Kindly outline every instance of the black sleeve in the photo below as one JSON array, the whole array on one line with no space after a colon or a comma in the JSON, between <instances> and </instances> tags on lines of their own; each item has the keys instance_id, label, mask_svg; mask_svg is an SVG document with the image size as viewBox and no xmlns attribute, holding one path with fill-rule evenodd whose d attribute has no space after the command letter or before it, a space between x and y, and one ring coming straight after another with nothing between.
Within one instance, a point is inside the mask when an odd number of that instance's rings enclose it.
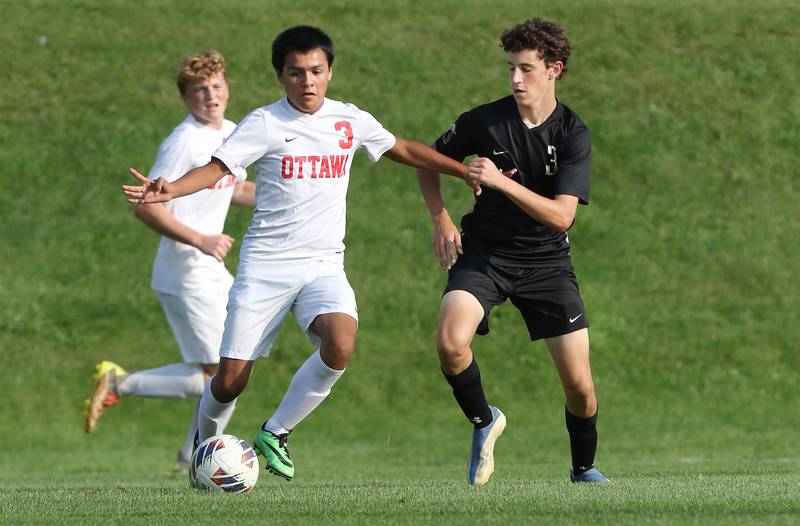
<instances>
[{"instance_id":1,"label":"black sleeve","mask_svg":"<svg viewBox=\"0 0 800 526\"><path fill-rule=\"evenodd\" d=\"M460 115L456 121L436 140L435 147L437 151L457 161L461 162L467 157L476 153L476 148L472 130L473 128L471 114L468 112Z\"/></svg>"},{"instance_id":2,"label":"black sleeve","mask_svg":"<svg viewBox=\"0 0 800 526\"><path fill-rule=\"evenodd\" d=\"M564 194L578 196L580 204L588 204L590 189L591 155L591 134L588 128L583 126L576 129L566 140L560 150L561 154L557 160L558 169L555 181L554 194Z\"/></svg>"}]
</instances>

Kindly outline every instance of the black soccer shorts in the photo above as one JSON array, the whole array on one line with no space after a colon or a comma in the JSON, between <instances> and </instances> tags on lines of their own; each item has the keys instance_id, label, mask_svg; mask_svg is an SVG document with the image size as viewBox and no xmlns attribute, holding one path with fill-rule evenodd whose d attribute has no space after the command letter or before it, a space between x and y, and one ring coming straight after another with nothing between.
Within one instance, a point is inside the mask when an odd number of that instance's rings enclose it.
<instances>
[{"instance_id":1,"label":"black soccer shorts","mask_svg":"<svg viewBox=\"0 0 800 526\"><path fill-rule=\"evenodd\" d=\"M475 296L484 309L484 316L475 332L481 336L489 333L489 310L509 299L522 315L532 340L558 336L589 327L589 323L573 267L541 268L530 268L502 265L491 262L488 255L476 253L466 253L460 257L450 271L445 293L454 290L463 290Z\"/></svg>"}]
</instances>

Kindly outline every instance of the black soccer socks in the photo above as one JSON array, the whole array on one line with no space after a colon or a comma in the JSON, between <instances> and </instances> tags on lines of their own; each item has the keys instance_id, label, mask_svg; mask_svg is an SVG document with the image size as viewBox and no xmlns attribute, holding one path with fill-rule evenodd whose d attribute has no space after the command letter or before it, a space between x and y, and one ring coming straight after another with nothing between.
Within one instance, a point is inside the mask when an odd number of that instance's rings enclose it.
<instances>
[{"instance_id":1,"label":"black soccer socks","mask_svg":"<svg viewBox=\"0 0 800 526\"><path fill-rule=\"evenodd\" d=\"M482 428L488 425L492 422L492 413L486 400L481 381L480 372L477 362L473 359L472 363L462 372L454 376L444 375L451 387L455 398L468 420L477 428Z\"/></svg>"},{"instance_id":2,"label":"black soccer socks","mask_svg":"<svg viewBox=\"0 0 800 526\"><path fill-rule=\"evenodd\" d=\"M597 444L597 431L596 427L597 413L589 418L581 418L571 414L565 407L565 414L566 426L569 433L573 470L574 474L578 475L592 468L593 467Z\"/></svg>"}]
</instances>

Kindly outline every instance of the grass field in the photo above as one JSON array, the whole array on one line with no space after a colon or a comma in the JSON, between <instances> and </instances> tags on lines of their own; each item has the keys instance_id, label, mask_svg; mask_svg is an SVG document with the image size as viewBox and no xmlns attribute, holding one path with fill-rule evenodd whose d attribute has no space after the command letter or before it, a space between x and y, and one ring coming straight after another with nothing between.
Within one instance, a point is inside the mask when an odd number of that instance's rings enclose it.
<instances>
[{"instance_id":1,"label":"grass field","mask_svg":"<svg viewBox=\"0 0 800 526\"><path fill-rule=\"evenodd\" d=\"M403 471L382 471L374 478L359 476L354 479L302 482L297 485L268 480L246 496L209 496L188 491L183 485L160 482L156 485L83 488L76 490L74 486L51 486L48 490L19 488L1 490L4 501L12 504L6 508L19 523L41 523L47 521L75 524L95 523L150 524L154 522L207 523L212 521L258 523L267 521L282 524L460 524L477 522L491 524L574 524L581 520L612 524L797 524L798 504L798 478L794 475L770 473L655 474L629 477L611 487L571 487L564 479L508 478L476 491L459 482L436 480L440 473L424 472L411 478Z\"/></svg>"},{"instance_id":2,"label":"grass field","mask_svg":"<svg viewBox=\"0 0 800 526\"><path fill-rule=\"evenodd\" d=\"M587 518L597 524L800 524L800 354L800 248L797 146L800 141L800 74L795 51L800 40L800 8L792 1L711 1L439 2L293 2L40 1L4 3L0 53L8 87L0 101L0 351L3 355L0 454L0 523L173 523L222 521L322 524L572 523ZM217 48L228 57L231 94L228 116L235 120L282 95L268 64L269 43L280 29L304 22L328 29L338 48L329 96L357 103L399 136L431 143L463 110L507 94L506 70L496 37L507 26L537 14L563 23L575 52L557 93L593 130L594 150L591 206L581 207L570 234L574 260L592 325L593 368L601 409L598 466L616 482L609 488L572 487L565 482L569 456L560 386L542 344L529 344L521 317L508 305L492 313L492 333L475 344L489 398L506 412L510 424L497 449L497 472L490 485L475 492L462 482L470 432L438 371L433 345L438 300L445 278L431 255L429 222L412 171L384 160L373 166L363 156L354 163L348 206L347 272L357 293L361 320L357 355L335 392L291 437L298 479L286 484L265 473L252 494L237 497L197 495L169 471L190 413L191 401L125 400L104 417L94 435L83 435L80 415L94 362L108 357L133 370L177 361L177 349L148 279L158 239L133 218L118 189L129 165L148 170L160 142L185 115L172 80L181 55L203 48ZM293 372L311 350L299 330L289 323L268 361L260 361L228 431L248 437L275 407ZM470 207L470 194L463 184L447 181L444 194L455 217ZM239 240L250 218L247 210L234 210L225 230Z\"/></svg>"}]
</instances>

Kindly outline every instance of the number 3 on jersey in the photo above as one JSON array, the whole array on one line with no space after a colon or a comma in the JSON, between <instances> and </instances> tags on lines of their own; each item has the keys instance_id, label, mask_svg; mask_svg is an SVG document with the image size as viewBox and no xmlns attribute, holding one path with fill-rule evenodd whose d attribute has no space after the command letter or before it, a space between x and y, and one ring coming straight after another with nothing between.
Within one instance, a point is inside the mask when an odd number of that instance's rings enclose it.
<instances>
[{"instance_id":1,"label":"number 3 on jersey","mask_svg":"<svg viewBox=\"0 0 800 526\"><path fill-rule=\"evenodd\" d=\"M335 123L334 127L336 131L344 131L345 139L339 141L339 146L343 149L348 149L352 147L353 143L353 133L351 125L348 121L340 121Z\"/></svg>"},{"instance_id":2,"label":"number 3 on jersey","mask_svg":"<svg viewBox=\"0 0 800 526\"><path fill-rule=\"evenodd\" d=\"M555 175L558 169L556 148L552 145L547 145L547 152L548 156L546 161L545 170L546 175L550 176Z\"/></svg>"}]
</instances>

